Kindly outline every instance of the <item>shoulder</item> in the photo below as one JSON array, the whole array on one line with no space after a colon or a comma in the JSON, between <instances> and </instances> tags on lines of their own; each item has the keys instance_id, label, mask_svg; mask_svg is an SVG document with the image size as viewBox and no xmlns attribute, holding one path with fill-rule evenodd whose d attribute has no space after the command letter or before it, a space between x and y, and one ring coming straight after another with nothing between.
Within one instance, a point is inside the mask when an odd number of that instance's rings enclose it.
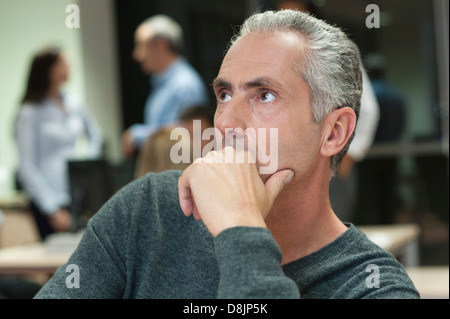
<instances>
[{"instance_id":1,"label":"shoulder","mask_svg":"<svg viewBox=\"0 0 450 319\"><path fill-rule=\"evenodd\" d=\"M178 197L178 179L182 171L167 171L160 173L150 173L130 183L117 192L92 218L90 223L102 227L107 227L113 229L123 229L127 227L134 227L133 224L151 224L151 219L166 219L176 214L179 210Z\"/></svg>"},{"instance_id":2,"label":"shoulder","mask_svg":"<svg viewBox=\"0 0 450 319\"><path fill-rule=\"evenodd\" d=\"M358 229L353 225L347 224L348 228L346 232L329 244L318 251L284 267L288 274L297 282L303 298L325 298L348 299L377 298L418 298L418 293L403 267L391 254L385 251L372 242Z\"/></svg>"},{"instance_id":3,"label":"shoulder","mask_svg":"<svg viewBox=\"0 0 450 319\"><path fill-rule=\"evenodd\" d=\"M149 173L142 177L131 182L118 191L119 192L110 199L115 204L124 204L130 207L135 207L146 206L150 203L154 205L161 205L172 204L175 200L178 201L178 180L181 174L181 171L165 171L160 173ZM166 200L162 203L158 202L161 200Z\"/></svg>"},{"instance_id":4,"label":"shoulder","mask_svg":"<svg viewBox=\"0 0 450 319\"><path fill-rule=\"evenodd\" d=\"M39 118L40 111L42 111L40 106L35 105L37 104L31 103L24 103L21 107L18 113L17 118L17 125L21 126L22 125L26 123L28 124L35 121Z\"/></svg>"},{"instance_id":5,"label":"shoulder","mask_svg":"<svg viewBox=\"0 0 450 319\"><path fill-rule=\"evenodd\" d=\"M176 70L175 75L172 80L175 84L189 88L190 87L203 87L204 85L201 77L197 71L195 70L193 66L189 64L185 59L178 62Z\"/></svg>"},{"instance_id":6,"label":"shoulder","mask_svg":"<svg viewBox=\"0 0 450 319\"><path fill-rule=\"evenodd\" d=\"M384 250L371 241L358 229L352 225L349 229L347 240L351 240L353 244L349 245L343 257L347 262L350 267L346 270L347 274L345 283L339 290L352 298L418 298L418 293L406 272L402 264L399 263L392 254Z\"/></svg>"},{"instance_id":7,"label":"shoulder","mask_svg":"<svg viewBox=\"0 0 450 319\"><path fill-rule=\"evenodd\" d=\"M79 105L81 105L83 104L83 100L81 96L77 94L71 93L64 93L63 96L64 101L67 103Z\"/></svg>"},{"instance_id":8,"label":"shoulder","mask_svg":"<svg viewBox=\"0 0 450 319\"><path fill-rule=\"evenodd\" d=\"M178 205L178 180L182 172L174 170L169 170L159 173L149 173L136 181L136 182L140 187L143 192L142 202L151 202L159 208L168 209Z\"/></svg>"},{"instance_id":9,"label":"shoulder","mask_svg":"<svg viewBox=\"0 0 450 319\"><path fill-rule=\"evenodd\" d=\"M66 108L72 111L76 111L83 110L85 106L83 100L79 95L71 93L64 93L63 96L64 103Z\"/></svg>"},{"instance_id":10,"label":"shoulder","mask_svg":"<svg viewBox=\"0 0 450 319\"><path fill-rule=\"evenodd\" d=\"M20 117L21 116L33 116L37 114L39 110L38 109L38 105L34 103L31 103L27 102L23 104L22 105L19 112Z\"/></svg>"}]
</instances>

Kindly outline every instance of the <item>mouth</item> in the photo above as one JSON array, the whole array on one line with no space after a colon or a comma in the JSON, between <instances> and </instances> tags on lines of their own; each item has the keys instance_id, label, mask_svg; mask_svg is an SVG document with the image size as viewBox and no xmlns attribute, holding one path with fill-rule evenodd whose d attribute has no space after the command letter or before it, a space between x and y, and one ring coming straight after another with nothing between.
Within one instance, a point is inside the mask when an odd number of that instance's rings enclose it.
<instances>
[{"instance_id":1,"label":"mouth","mask_svg":"<svg viewBox=\"0 0 450 319\"><path fill-rule=\"evenodd\" d=\"M221 139L223 147L229 146L233 147L236 151L244 151L249 153L256 164L258 168L260 175L272 175L279 169L278 164L278 133L277 129L270 129L270 133L260 131L263 129L259 129L257 134L255 129L248 128L244 131L238 128L236 129L225 129L225 135ZM262 138L257 139L257 135L262 136ZM265 141L267 136L269 136L269 141Z\"/></svg>"}]
</instances>

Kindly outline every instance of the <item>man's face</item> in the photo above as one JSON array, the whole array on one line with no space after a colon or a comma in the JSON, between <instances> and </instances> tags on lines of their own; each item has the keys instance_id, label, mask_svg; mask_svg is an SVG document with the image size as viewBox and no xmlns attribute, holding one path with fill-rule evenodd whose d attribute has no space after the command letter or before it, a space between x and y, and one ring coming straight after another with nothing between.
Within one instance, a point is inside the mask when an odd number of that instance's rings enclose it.
<instances>
[{"instance_id":1,"label":"man's face","mask_svg":"<svg viewBox=\"0 0 450 319\"><path fill-rule=\"evenodd\" d=\"M274 33L263 33L247 35L234 44L225 57L218 75L213 84L215 94L217 98L217 110L215 116L215 126L224 136L226 128L240 128L244 131L248 128L266 128L266 142L271 128L278 129L278 170L287 169L292 169L295 173L296 178L306 178L314 167L320 149L321 135L320 125L316 124L312 119L310 91L308 85L297 72L296 66L301 58L301 53L304 47L303 41L298 35L288 32L278 32ZM261 175L264 181L268 179L270 175ZM271 149L267 145L266 150Z\"/></svg>"},{"instance_id":2,"label":"man's face","mask_svg":"<svg viewBox=\"0 0 450 319\"><path fill-rule=\"evenodd\" d=\"M133 57L140 65L143 72L147 74L151 74L157 70L158 56L158 48L152 40L153 36L153 32L148 25L142 25L137 28L135 35L135 46L133 52Z\"/></svg>"}]
</instances>

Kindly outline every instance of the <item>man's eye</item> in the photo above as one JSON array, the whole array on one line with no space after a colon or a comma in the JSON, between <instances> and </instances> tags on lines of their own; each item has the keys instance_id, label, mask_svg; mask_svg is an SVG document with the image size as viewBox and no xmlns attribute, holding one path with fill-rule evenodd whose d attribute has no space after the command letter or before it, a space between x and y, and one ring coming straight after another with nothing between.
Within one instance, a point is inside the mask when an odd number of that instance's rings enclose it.
<instances>
[{"instance_id":1,"label":"man's eye","mask_svg":"<svg viewBox=\"0 0 450 319\"><path fill-rule=\"evenodd\" d=\"M262 92L259 97L261 102L266 103L268 103L274 101L276 98L272 93L268 92Z\"/></svg>"},{"instance_id":2,"label":"man's eye","mask_svg":"<svg viewBox=\"0 0 450 319\"><path fill-rule=\"evenodd\" d=\"M218 98L219 102L224 103L229 102L231 100L231 96L228 94L224 92L220 92L218 96Z\"/></svg>"}]
</instances>

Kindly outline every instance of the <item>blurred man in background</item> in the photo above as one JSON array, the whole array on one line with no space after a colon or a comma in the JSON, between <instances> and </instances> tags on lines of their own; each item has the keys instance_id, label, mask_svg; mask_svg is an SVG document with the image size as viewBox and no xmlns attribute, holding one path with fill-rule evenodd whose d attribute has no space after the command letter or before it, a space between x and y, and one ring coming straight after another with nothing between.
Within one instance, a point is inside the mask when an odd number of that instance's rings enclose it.
<instances>
[{"instance_id":1,"label":"blurred man in background","mask_svg":"<svg viewBox=\"0 0 450 319\"><path fill-rule=\"evenodd\" d=\"M193 105L205 105L208 101L206 88L200 76L182 55L183 43L183 32L179 24L169 17L164 15L156 15L146 20L139 25L135 33L135 46L132 57L140 64L142 71L146 74L151 75L150 82L152 90L146 102L144 113L144 124L135 124L125 131L122 137L122 148L125 156L130 157L143 142L149 136L163 126L175 123L182 111Z\"/></svg>"}]
</instances>

